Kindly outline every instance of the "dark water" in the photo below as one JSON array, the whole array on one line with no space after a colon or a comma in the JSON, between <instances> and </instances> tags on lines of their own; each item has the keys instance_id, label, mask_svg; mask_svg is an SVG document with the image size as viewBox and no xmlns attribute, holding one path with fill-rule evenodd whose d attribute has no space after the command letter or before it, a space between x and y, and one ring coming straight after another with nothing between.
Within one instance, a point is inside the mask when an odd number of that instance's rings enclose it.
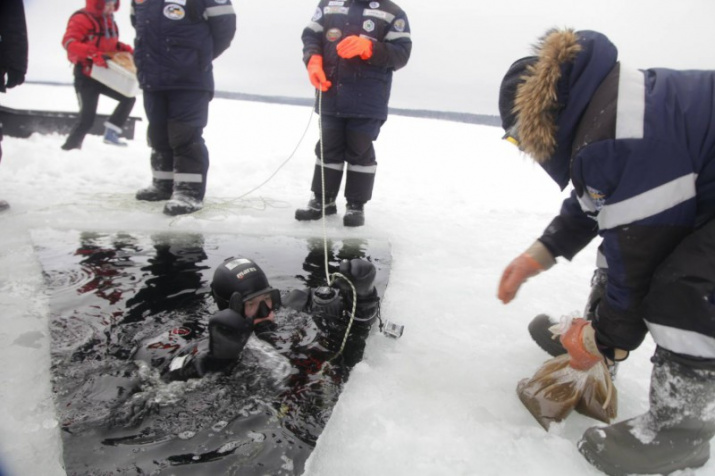
<instances>
[{"instance_id":1,"label":"dark water","mask_svg":"<svg viewBox=\"0 0 715 476\"><path fill-rule=\"evenodd\" d=\"M323 241L283 237L251 237L220 235L90 233L44 231L32 233L51 297L51 342L53 387L63 438L65 467L68 474L257 475L302 474L305 463L336 402L352 367L361 359L368 330L355 330L343 354L328 365L344 335L332 335L317 327L308 313L282 308L275 317L279 329L268 342L252 337L236 367L229 373L214 374L186 382L163 382L157 370L128 360L136 343L175 329L188 341L204 336L208 319L216 309L209 286L214 267L230 256L245 256L255 260L264 270L273 286L283 291L325 284ZM365 258L376 264L378 294L384 295L390 268L389 244L378 241L346 241L329 242L330 272L336 272L340 259Z\"/></svg>"}]
</instances>

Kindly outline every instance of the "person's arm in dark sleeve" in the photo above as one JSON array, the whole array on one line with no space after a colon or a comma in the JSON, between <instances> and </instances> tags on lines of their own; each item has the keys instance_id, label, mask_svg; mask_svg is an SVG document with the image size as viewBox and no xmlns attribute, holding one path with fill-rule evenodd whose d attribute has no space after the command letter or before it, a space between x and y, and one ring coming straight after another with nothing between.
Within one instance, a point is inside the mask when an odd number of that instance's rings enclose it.
<instances>
[{"instance_id":1,"label":"person's arm in dark sleeve","mask_svg":"<svg viewBox=\"0 0 715 476\"><path fill-rule=\"evenodd\" d=\"M204 15L209 25L213 41L213 59L217 58L229 47L235 35L236 29L236 15L233 7L230 1L220 2L213 0L205 0L206 6Z\"/></svg>"},{"instance_id":2,"label":"person's arm in dark sleeve","mask_svg":"<svg viewBox=\"0 0 715 476\"><path fill-rule=\"evenodd\" d=\"M21 84L27 71L28 61L28 39L23 0L3 0L0 9L0 69L8 72L8 88Z\"/></svg>"},{"instance_id":3,"label":"person's arm in dark sleeve","mask_svg":"<svg viewBox=\"0 0 715 476\"><path fill-rule=\"evenodd\" d=\"M321 2L311 20L302 32L301 38L303 45L303 62L307 65L311 57L315 55L323 55L324 18L322 11L322 2Z\"/></svg>"},{"instance_id":4,"label":"person's arm in dark sleeve","mask_svg":"<svg viewBox=\"0 0 715 476\"><path fill-rule=\"evenodd\" d=\"M388 68L394 70L398 70L406 65L410 57L412 46L411 36L409 23L405 13L395 18L391 24L390 29L382 42L373 42L372 56L367 61L368 64Z\"/></svg>"},{"instance_id":5,"label":"person's arm in dark sleeve","mask_svg":"<svg viewBox=\"0 0 715 476\"><path fill-rule=\"evenodd\" d=\"M570 261L573 257L590 243L598 235L598 223L594 218L584 213L576 197L576 192L572 191L570 197L564 200L559 215L552 220L538 240L545 245L554 258L561 256Z\"/></svg>"}]
</instances>

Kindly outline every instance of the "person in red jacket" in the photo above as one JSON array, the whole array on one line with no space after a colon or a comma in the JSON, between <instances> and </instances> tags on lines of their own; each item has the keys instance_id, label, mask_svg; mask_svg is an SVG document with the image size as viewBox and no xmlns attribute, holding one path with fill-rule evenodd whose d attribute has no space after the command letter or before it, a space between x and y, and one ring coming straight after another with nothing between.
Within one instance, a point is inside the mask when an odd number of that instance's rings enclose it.
<instances>
[{"instance_id":1,"label":"person in red jacket","mask_svg":"<svg viewBox=\"0 0 715 476\"><path fill-rule=\"evenodd\" d=\"M84 138L93 125L100 94L105 95L119 102L113 113L105 124L106 130L104 137L105 143L126 147L126 143L119 139L124 124L129 116L135 102L135 98L127 97L90 77L92 67L107 67L106 59L118 52L134 53L132 47L119 41L118 27L112 15L119 7L119 0L86 0L86 7L72 14L62 41L70 62L74 64L74 84L80 107L78 122L74 126L62 148L65 150L80 149Z\"/></svg>"}]
</instances>

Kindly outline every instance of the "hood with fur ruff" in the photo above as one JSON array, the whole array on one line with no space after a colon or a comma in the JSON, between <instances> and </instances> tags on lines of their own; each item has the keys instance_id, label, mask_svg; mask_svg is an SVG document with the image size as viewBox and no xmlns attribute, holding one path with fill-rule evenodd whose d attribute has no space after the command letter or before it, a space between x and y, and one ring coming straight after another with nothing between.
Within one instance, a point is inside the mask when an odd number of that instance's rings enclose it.
<instances>
[{"instance_id":1,"label":"hood with fur ruff","mask_svg":"<svg viewBox=\"0 0 715 476\"><path fill-rule=\"evenodd\" d=\"M604 34L592 31L558 30L554 29L547 32L533 48L536 59L525 64L521 81L515 89L512 111L515 118L521 149L539 163L559 185L563 189L567 186L570 178L570 165L572 146L579 122L595 91L617 62L617 49Z\"/></svg>"}]
</instances>

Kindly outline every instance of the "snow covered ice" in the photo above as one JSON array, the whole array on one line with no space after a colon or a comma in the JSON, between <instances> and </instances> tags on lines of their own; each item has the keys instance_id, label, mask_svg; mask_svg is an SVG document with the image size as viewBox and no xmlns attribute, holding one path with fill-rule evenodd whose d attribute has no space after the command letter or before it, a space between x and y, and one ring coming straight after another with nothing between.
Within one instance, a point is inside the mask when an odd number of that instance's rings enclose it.
<instances>
[{"instance_id":1,"label":"snow covered ice","mask_svg":"<svg viewBox=\"0 0 715 476\"><path fill-rule=\"evenodd\" d=\"M497 283L504 266L534 240L553 217L565 196L543 171L503 140L498 128L391 115L376 144L379 165L374 199L366 207L366 226L354 230L342 227L343 200L338 203L338 216L328 220L327 236L389 239L392 247L392 270L382 309L384 318L405 325L404 337L395 341L375 335L368 342L363 362L355 367L307 465L306 474L320 476L347 475L537 475L560 476L601 474L578 454L576 443L585 429L600 423L575 414L546 433L517 399L516 382L531 375L549 357L530 340L526 326L538 312L559 316L583 309L595 260L595 242L575 258L528 282L514 302L505 307L496 298ZM9 475L62 475L61 448L49 377L48 299L30 237L32 229L152 232L160 231L313 237L322 235L321 223L296 223L292 213L308 201L318 127L310 108L215 99L205 137L212 158L204 211L175 219L161 214L162 203L135 202L133 193L150 182L149 154L142 121L127 149L104 145L100 136L87 136L82 151L60 151L64 137L34 135L28 139L5 138L0 173L0 195L12 208L0 216L0 362L0 461ZM575 12L581 6L561 0L504 4L453 0L454 8L441 11L402 1L412 23L415 47L410 65L396 75L392 106L495 114L498 83L511 61L528 53L528 46L551 25L599 29L610 36L632 65L715 69L715 58L708 49L715 41L711 25L715 4L706 0L660 1L602 2L596 12ZM271 44L290 43L289 49L264 48L270 59L261 61L253 45L266 34L252 18L265 14L266 2L236 2L240 31L228 56L216 61L218 89L306 97L311 94L300 58L299 34L318 2L302 0L291 3L271 27ZM72 81L59 43L67 16L83 3L26 0L31 53L29 79ZM619 422L647 410L653 342L649 339L618 369ZM0 97L2 105L26 109L77 110L72 87L26 84ZM308 132L293 157L266 185L244 198L237 198L265 181L291 154L307 127ZM683 475L715 475L715 461ZM119 20L123 39L129 40L133 32L124 16ZM99 112L109 112L115 103L102 97ZM140 97L132 114L143 116ZM285 74L270 73L279 64ZM129 2L122 2L122 13L127 14Z\"/></svg>"}]
</instances>

